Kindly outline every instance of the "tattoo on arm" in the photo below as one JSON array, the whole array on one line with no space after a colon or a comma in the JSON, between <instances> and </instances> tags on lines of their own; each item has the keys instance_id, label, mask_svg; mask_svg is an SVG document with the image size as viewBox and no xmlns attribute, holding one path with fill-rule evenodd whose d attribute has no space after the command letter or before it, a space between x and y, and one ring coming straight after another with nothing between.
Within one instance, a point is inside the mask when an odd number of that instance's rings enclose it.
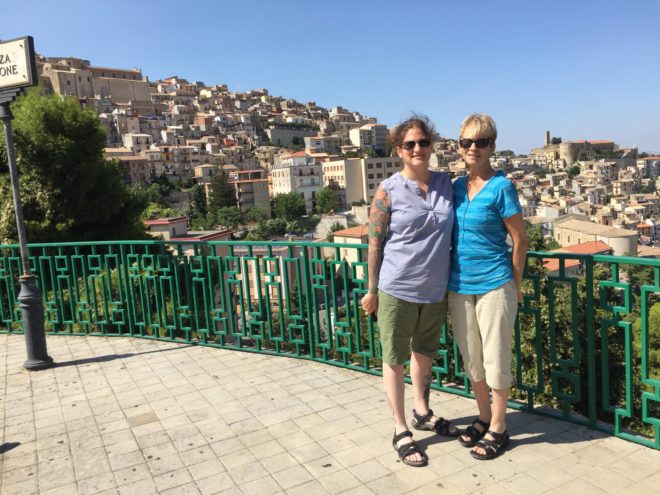
<instances>
[{"instance_id":1,"label":"tattoo on arm","mask_svg":"<svg viewBox=\"0 0 660 495\"><path fill-rule=\"evenodd\" d=\"M379 274L382 261L382 253L383 243L386 237L390 220L391 212L391 205L389 197L386 191L380 185L374 196L371 207L368 228L369 245L368 254L369 287L377 287L379 278Z\"/></svg>"}]
</instances>

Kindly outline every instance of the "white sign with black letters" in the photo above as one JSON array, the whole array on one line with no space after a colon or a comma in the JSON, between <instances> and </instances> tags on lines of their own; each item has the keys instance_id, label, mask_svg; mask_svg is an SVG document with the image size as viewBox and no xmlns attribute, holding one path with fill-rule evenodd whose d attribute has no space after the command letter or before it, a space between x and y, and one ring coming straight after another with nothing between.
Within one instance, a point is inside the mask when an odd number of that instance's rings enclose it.
<instances>
[{"instance_id":1,"label":"white sign with black letters","mask_svg":"<svg viewBox=\"0 0 660 495\"><path fill-rule=\"evenodd\" d=\"M26 37L0 43L0 90L30 86L34 84L34 80L33 66L34 68L32 41L30 37Z\"/></svg>"}]
</instances>

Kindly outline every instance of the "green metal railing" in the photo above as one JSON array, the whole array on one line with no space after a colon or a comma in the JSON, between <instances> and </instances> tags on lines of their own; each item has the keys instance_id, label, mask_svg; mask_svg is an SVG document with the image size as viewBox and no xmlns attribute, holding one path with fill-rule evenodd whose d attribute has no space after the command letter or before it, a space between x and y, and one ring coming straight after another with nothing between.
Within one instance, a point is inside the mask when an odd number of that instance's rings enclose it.
<instances>
[{"instance_id":1,"label":"green metal railing","mask_svg":"<svg viewBox=\"0 0 660 495\"><path fill-rule=\"evenodd\" d=\"M158 241L125 241L104 243L32 244L28 250L43 296L46 329L50 334L128 336L204 345L313 360L374 374L382 373L377 325L363 314L359 302L367 287L366 245L322 243L255 242L214 242L189 244ZM660 260L625 257L529 252L525 274L525 297L518 314L514 338L514 366L516 379L511 407L578 423L660 450ZM0 333L21 333L17 279L22 269L17 245L0 246ZM434 389L472 396L449 325L444 325L434 369ZM550 274L543 267L544 259L559 259L559 268Z\"/></svg>"}]
</instances>

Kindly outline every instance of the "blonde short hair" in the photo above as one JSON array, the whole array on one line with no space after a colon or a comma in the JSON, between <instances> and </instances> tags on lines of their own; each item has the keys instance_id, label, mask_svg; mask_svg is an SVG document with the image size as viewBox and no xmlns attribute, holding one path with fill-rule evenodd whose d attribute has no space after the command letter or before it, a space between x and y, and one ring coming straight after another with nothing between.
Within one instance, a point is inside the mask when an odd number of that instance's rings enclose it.
<instances>
[{"instance_id":1,"label":"blonde short hair","mask_svg":"<svg viewBox=\"0 0 660 495\"><path fill-rule=\"evenodd\" d=\"M497 129L494 121L488 114L471 114L464 119L460 128L459 138L463 136L463 134L468 127L475 127L477 135L482 135L487 138L495 141L497 137Z\"/></svg>"}]
</instances>

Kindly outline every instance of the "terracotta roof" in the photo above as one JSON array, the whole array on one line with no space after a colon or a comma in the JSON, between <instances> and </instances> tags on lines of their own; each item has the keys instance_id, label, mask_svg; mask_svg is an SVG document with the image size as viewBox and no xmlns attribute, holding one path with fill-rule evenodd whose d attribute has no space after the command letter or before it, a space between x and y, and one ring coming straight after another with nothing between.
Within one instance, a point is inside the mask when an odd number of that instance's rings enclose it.
<instances>
[{"instance_id":1,"label":"terracotta roof","mask_svg":"<svg viewBox=\"0 0 660 495\"><path fill-rule=\"evenodd\" d=\"M182 236L171 238L170 241L189 242L209 241L216 240L220 238L230 236L233 230L230 229L223 229L225 230L205 231L190 231L186 234Z\"/></svg>"},{"instance_id":2,"label":"terracotta roof","mask_svg":"<svg viewBox=\"0 0 660 495\"><path fill-rule=\"evenodd\" d=\"M335 236L352 237L361 238L364 236L368 235L368 225L362 225L358 226L336 231L332 234Z\"/></svg>"},{"instance_id":3,"label":"terracotta roof","mask_svg":"<svg viewBox=\"0 0 660 495\"><path fill-rule=\"evenodd\" d=\"M610 246L601 241L592 241L585 243L571 246L567 246L556 250L550 252L578 254L610 254L612 250ZM560 260L553 258L547 258L543 260L544 264L544 268L551 272L559 270ZM565 259L564 264L566 269L576 266L580 264L580 260Z\"/></svg>"},{"instance_id":4,"label":"terracotta roof","mask_svg":"<svg viewBox=\"0 0 660 495\"><path fill-rule=\"evenodd\" d=\"M607 244L601 241L592 241L589 242L571 246L568 246L555 250L557 252L566 252L576 254L600 254L605 252L609 252L612 248Z\"/></svg>"},{"instance_id":5,"label":"terracotta roof","mask_svg":"<svg viewBox=\"0 0 660 495\"><path fill-rule=\"evenodd\" d=\"M178 223L182 221L187 221L187 217L166 217L164 218L160 218L152 220L144 220L144 224L148 226L153 225L167 225L175 223Z\"/></svg>"},{"instance_id":6,"label":"terracotta roof","mask_svg":"<svg viewBox=\"0 0 660 495\"><path fill-rule=\"evenodd\" d=\"M544 259L544 268L550 272L554 272L559 270L560 266L560 259L551 258L553 259ZM564 262L565 269L567 269L580 265L580 261L567 259Z\"/></svg>"}]
</instances>

